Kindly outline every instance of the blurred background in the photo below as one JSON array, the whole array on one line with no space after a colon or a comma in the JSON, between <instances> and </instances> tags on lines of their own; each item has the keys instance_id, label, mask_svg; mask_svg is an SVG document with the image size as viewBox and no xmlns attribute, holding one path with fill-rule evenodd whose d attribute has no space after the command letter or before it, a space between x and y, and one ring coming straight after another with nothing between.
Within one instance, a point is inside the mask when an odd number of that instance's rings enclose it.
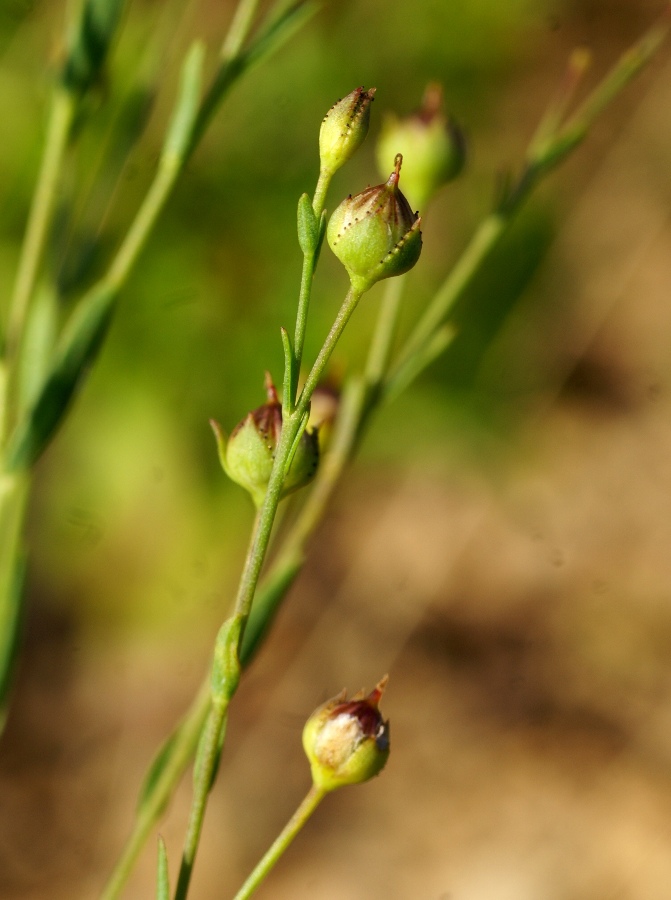
<instances>
[{"instance_id":1,"label":"blurred background","mask_svg":"<svg viewBox=\"0 0 671 900\"><path fill-rule=\"evenodd\" d=\"M455 314L460 334L446 355L378 419L314 543L310 560L235 701L223 764L211 801L192 891L198 900L232 895L309 787L299 734L310 710L345 686L353 691L391 673L382 711L392 720L392 756L380 779L331 796L267 882L258 897L414 900L668 900L671 877L671 252L671 65L669 46L599 121L588 141L534 197ZM448 107L467 133L471 158L464 176L440 195L424 221L425 249L407 291L403 328L412 324L495 199L501 173L516 166L575 45L593 48L592 85L665 6L654 0L442 0L333 2L232 92L186 172L126 289L105 350L58 437L40 464L29 519L30 562L25 629L12 710L0 752L0 894L5 900L96 897L128 831L140 781L157 745L190 702L238 578L252 518L252 503L220 470L207 420L214 416L228 429L262 400L265 368L281 381L279 326L293 323L300 269L294 222L298 195L315 187L318 125L331 104L358 85L378 87L369 140L335 179L327 206L377 181L373 146L385 111L412 112L430 80L442 82ZM102 84L69 156L51 259L66 309L105 266L127 228L154 170L183 55L194 35L207 39L211 67L233 9L229 0L132 0ZM0 6L0 284L11 286L40 152L50 83L63 32L66 3L6 0ZM316 280L307 344L313 358L347 288L343 270L325 250ZM364 358L381 288L367 295L336 354L334 370L355 371ZM161 826L175 873L190 799L187 778ZM155 843L151 840L126 896L153 895Z\"/></svg>"}]
</instances>

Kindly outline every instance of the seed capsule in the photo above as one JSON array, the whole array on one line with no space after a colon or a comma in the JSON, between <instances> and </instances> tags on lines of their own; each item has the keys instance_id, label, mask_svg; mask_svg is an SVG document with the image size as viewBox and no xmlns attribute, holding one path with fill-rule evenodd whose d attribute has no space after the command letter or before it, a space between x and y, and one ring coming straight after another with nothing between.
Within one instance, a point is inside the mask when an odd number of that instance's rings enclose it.
<instances>
[{"instance_id":1,"label":"seed capsule","mask_svg":"<svg viewBox=\"0 0 671 900\"><path fill-rule=\"evenodd\" d=\"M447 116L443 107L442 87L435 83L427 86L421 108L414 114L401 120L392 114L385 117L380 137L377 144L377 157L379 170L383 174L387 171L396 153L402 153L405 161L403 173L404 189L412 203L423 209L428 201L441 186L456 178L463 168L466 157L466 144L463 134L452 118Z\"/></svg>"},{"instance_id":2,"label":"seed capsule","mask_svg":"<svg viewBox=\"0 0 671 900\"><path fill-rule=\"evenodd\" d=\"M267 402L251 412L235 427L227 442L218 423L211 421L218 445L220 461L227 475L250 493L258 509L263 504L271 474L282 427L282 408L270 375L266 373ZM290 467L285 477L281 496L283 497L308 483L316 473L319 460L319 444L316 431L310 431L306 429L300 439Z\"/></svg>"},{"instance_id":3,"label":"seed capsule","mask_svg":"<svg viewBox=\"0 0 671 900\"><path fill-rule=\"evenodd\" d=\"M420 228L421 220L413 211L398 186L403 158L397 153L394 169L386 183L371 187L343 201L332 215L327 228L327 237L330 247L347 269L353 287L363 292L379 280L404 273L414 266L420 256L422 244Z\"/></svg>"},{"instance_id":4,"label":"seed capsule","mask_svg":"<svg viewBox=\"0 0 671 900\"><path fill-rule=\"evenodd\" d=\"M389 723L382 718L378 705L388 680L386 675L367 697L362 692L347 700L345 691L316 710L307 721L303 733L303 746L310 762L313 781L316 786L326 791L334 790L341 786L363 782L378 774L385 765L390 752Z\"/></svg>"}]
</instances>

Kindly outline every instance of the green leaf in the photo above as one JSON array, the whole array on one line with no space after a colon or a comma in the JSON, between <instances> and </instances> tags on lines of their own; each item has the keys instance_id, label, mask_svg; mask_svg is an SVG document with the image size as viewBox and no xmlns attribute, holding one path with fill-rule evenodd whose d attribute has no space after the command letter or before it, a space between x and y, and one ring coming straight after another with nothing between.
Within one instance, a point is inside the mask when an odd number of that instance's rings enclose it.
<instances>
[{"instance_id":1,"label":"green leaf","mask_svg":"<svg viewBox=\"0 0 671 900\"><path fill-rule=\"evenodd\" d=\"M201 41L195 41L190 47L182 67L178 97L172 119L167 132L161 159L162 164L180 163L187 154L191 143L194 125L198 116L202 89L202 76L205 48Z\"/></svg>"},{"instance_id":2,"label":"green leaf","mask_svg":"<svg viewBox=\"0 0 671 900\"><path fill-rule=\"evenodd\" d=\"M65 329L43 387L34 405L28 415L20 421L10 439L7 452L6 466L9 472L30 468L37 460L49 443L61 422L77 389L98 353L108 329L114 309L117 288L102 282L79 305Z\"/></svg>"},{"instance_id":3,"label":"green leaf","mask_svg":"<svg viewBox=\"0 0 671 900\"><path fill-rule=\"evenodd\" d=\"M73 92L85 93L96 80L104 64L110 44L115 34L126 0L86 0L81 6L79 16L70 30L67 53L61 76L62 82L66 89Z\"/></svg>"},{"instance_id":4,"label":"green leaf","mask_svg":"<svg viewBox=\"0 0 671 900\"><path fill-rule=\"evenodd\" d=\"M236 615L226 620L221 627L217 636L214 652L211 680L212 703L218 704L228 702L235 692L239 682L241 670L238 654L242 624L241 618Z\"/></svg>"},{"instance_id":5,"label":"green leaf","mask_svg":"<svg viewBox=\"0 0 671 900\"><path fill-rule=\"evenodd\" d=\"M155 788L165 769L172 758L179 734L183 724L179 724L161 746L149 767L141 787L137 803L137 809L139 813L146 804L152 801L155 793ZM167 804L167 799L157 814L159 816Z\"/></svg>"},{"instance_id":6,"label":"green leaf","mask_svg":"<svg viewBox=\"0 0 671 900\"><path fill-rule=\"evenodd\" d=\"M57 334L57 295L53 286L45 285L39 291L29 312L20 360L20 373L19 384L20 388L19 409L27 409L34 403L44 382L52 356Z\"/></svg>"},{"instance_id":7,"label":"green leaf","mask_svg":"<svg viewBox=\"0 0 671 900\"><path fill-rule=\"evenodd\" d=\"M319 240L320 232L320 227L314 212L311 201L307 193L305 193L299 198L297 221L298 238L301 249L305 257L311 257L315 254Z\"/></svg>"},{"instance_id":8,"label":"green leaf","mask_svg":"<svg viewBox=\"0 0 671 900\"><path fill-rule=\"evenodd\" d=\"M21 630L22 614L22 590L25 576L26 558L21 546L22 520L28 493L28 479L22 476L2 475L0 479L0 732L2 732L7 712L8 698Z\"/></svg>"},{"instance_id":9,"label":"green leaf","mask_svg":"<svg viewBox=\"0 0 671 900\"><path fill-rule=\"evenodd\" d=\"M9 700L9 693L20 640L23 606L22 599L26 568L26 555L19 553L15 559L6 582L2 584L0 600L0 735L6 722Z\"/></svg>"},{"instance_id":10,"label":"green leaf","mask_svg":"<svg viewBox=\"0 0 671 900\"><path fill-rule=\"evenodd\" d=\"M157 900L170 900L169 874L168 867L168 859L166 846L163 839L159 834L158 841L157 883Z\"/></svg>"}]
</instances>

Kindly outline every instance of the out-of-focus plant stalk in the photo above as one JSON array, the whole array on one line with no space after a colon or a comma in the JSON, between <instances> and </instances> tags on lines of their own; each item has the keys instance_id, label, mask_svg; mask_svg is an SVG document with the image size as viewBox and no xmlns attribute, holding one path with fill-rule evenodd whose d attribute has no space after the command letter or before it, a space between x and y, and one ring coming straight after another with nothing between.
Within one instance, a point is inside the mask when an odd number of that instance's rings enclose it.
<instances>
[{"instance_id":1,"label":"out-of-focus plant stalk","mask_svg":"<svg viewBox=\"0 0 671 900\"><path fill-rule=\"evenodd\" d=\"M417 366L417 357L422 354L450 311L541 179L563 161L585 138L595 119L652 58L667 34L671 23L671 5L656 24L637 42L623 54L608 74L569 119L562 123L561 117L586 67L586 57L574 54L569 62L567 76L564 82L564 95L554 99L530 145L524 168L515 182L507 189L498 206L481 224L460 258L427 308L404 345L390 373L386 386L393 392L396 381L406 382L408 371L412 369L414 378L425 366ZM433 358L428 353L427 364Z\"/></svg>"},{"instance_id":2,"label":"out-of-focus plant stalk","mask_svg":"<svg viewBox=\"0 0 671 900\"><path fill-rule=\"evenodd\" d=\"M76 107L76 96L59 83L53 90L43 156L29 215L24 240L22 246L10 308L6 339L7 366L10 370L14 369L16 356L20 347L31 297L33 293L53 215L59 184L61 167L68 141Z\"/></svg>"}]
</instances>

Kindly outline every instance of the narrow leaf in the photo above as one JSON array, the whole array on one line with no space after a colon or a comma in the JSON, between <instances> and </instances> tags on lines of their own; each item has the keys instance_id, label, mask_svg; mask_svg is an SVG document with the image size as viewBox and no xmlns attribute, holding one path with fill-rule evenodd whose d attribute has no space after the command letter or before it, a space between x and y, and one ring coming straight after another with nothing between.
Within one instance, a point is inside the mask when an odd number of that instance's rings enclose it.
<instances>
[{"instance_id":1,"label":"narrow leaf","mask_svg":"<svg viewBox=\"0 0 671 900\"><path fill-rule=\"evenodd\" d=\"M157 900L170 900L169 875L167 849L163 839L159 834L158 841L157 883Z\"/></svg>"},{"instance_id":2,"label":"narrow leaf","mask_svg":"<svg viewBox=\"0 0 671 900\"><path fill-rule=\"evenodd\" d=\"M62 84L70 91L82 93L86 92L96 80L105 62L110 45L119 23L125 0L87 0L81 5L78 17L70 30L67 53L61 76Z\"/></svg>"},{"instance_id":3,"label":"narrow leaf","mask_svg":"<svg viewBox=\"0 0 671 900\"><path fill-rule=\"evenodd\" d=\"M297 226L299 243L304 256L308 257L312 257L316 250L319 239L319 224L316 217L308 194L304 193L300 198L298 203Z\"/></svg>"},{"instance_id":4,"label":"narrow leaf","mask_svg":"<svg viewBox=\"0 0 671 900\"><path fill-rule=\"evenodd\" d=\"M2 584L0 600L0 735L3 731L6 721L9 702L9 694L20 641L23 606L22 601L26 567L26 554L18 553L10 570L6 582Z\"/></svg>"},{"instance_id":5,"label":"narrow leaf","mask_svg":"<svg viewBox=\"0 0 671 900\"><path fill-rule=\"evenodd\" d=\"M282 399L283 407L283 415L289 415L293 410L293 403L294 399L293 394L295 359L290 337L286 329L287 328L281 327L281 334L284 356L283 395Z\"/></svg>"},{"instance_id":6,"label":"narrow leaf","mask_svg":"<svg viewBox=\"0 0 671 900\"><path fill-rule=\"evenodd\" d=\"M153 799L155 794L155 788L163 772L171 760L174 752L178 737L182 727L181 723L173 731L164 742L159 749L150 766L146 774L140 790L137 805L138 812L142 810L146 803ZM158 814L164 810L165 802L162 808Z\"/></svg>"},{"instance_id":7,"label":"narrow leaf","mask_svg":"<svg viewBox=\"0 0 671 900\"><path fill-rule=\"evenodd\" d=\"M191 46L182 67L179 92L172 119L167 132L161 159L163 163L179 163L185 158L192 139L193 130L198 114L202 89L202 75L205 49L201 41L195 41Z\"/></svg>"},{"instance_id":8,"label":"narrow leaf","mask_svg":"<svg viewBox=\"0 0 671 900\"><path fill-rule=\"evenodd\" d=\"M44 451L61 423L74 395L100 348L110 323L116 297L116 288L102 282L82 302L73 315L64 332L45 382L31 411L19 423L9 442L6 465L9 471L30 468Z\"/></svg>"}]
</instances>

